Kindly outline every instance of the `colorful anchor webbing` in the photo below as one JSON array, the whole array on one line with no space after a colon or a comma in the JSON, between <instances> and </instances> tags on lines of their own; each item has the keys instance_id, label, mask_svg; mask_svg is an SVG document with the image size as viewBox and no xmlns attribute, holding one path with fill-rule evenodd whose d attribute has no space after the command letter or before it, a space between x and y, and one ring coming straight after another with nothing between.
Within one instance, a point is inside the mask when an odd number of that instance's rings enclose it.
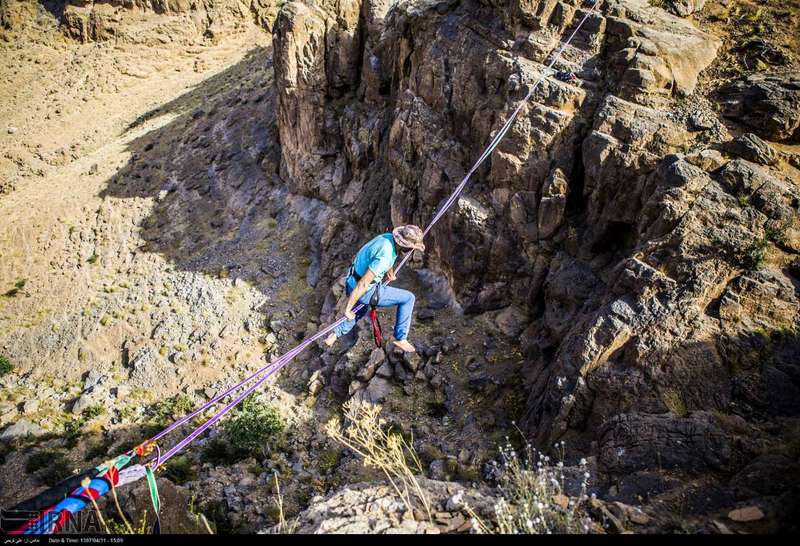
<instances>
[{"instance_id":1,"label":"colorful anchor webbing","mask_svg":"<svg viewBox=\"0 0 800 546\"><path fill-rule=\"evenodd\" d=\"M38 517L30 521L9 534L50 534L55 533L63 529L73 515L78 513L94 500L104 496L111 488L116 486L119 480L119 471L131 461L133 457L127 454L119 456L111 462L105 463L97 467L98 473L96 477L89 479L89 486L82 485L73 490L68 496L46 510Z\"/></svg>"}]
</instances>

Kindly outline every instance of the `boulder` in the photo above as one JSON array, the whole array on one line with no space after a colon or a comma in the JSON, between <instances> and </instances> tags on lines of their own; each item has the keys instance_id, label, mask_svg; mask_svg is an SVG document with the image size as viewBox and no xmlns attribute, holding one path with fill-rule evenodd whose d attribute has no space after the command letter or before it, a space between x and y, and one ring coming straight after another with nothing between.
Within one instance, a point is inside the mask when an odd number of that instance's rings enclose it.
<instances>
[{"instance_id":1,"label":"boulder","mask_svg":"<svg viewBox=\"0 0 800 546\"><path fill-rule=\"evenodd\" d=\"M599 464L606 472L627 473L649 468L653 460L659 461L659 467L666 469L679 469L696 472L706 469L730 472L739 469L752 454L754 447L736 438L717 424L711 415L699 412L685 418L679 418L667 415L653 415L637 414L619 415L611 419L602 427L599 451Z\"/></svg>"},{"instance_id":2,"label":"boulder","mask_svg":"<svg viewBox=\"0 0 800 546\"><path fill-rule=\"evenodd\" d=\"M653 10L646 1L629 0L621 2L629 17L610 16L606 19L612 47L616 52L611 62L614 69L620 71L618 94L623 98L644 104L653 104L655 99L666 97L673 94L686 95L692 94L696 86L699 73L713 61L722 42L712 35L702 32L692 25L662 10Z\"/></svg>"},{"instance_id":3,"label":"boulder","mask_svg":"<svg viewBox=\"0 0 800 546\"><path fill-rule=\"evenodd\" d=\"M188 489L174 484L166 478L160 477L156 480L162 508L160 515L160 528L162 533L175 534L208 534L208 529L199 515L190 511L190 507L193 506L193 495ZM146 513L148 523L152 522L152 507L149 488L146 480L141 480L131 486L120 489L120 504L124 509L130 522L140 522Z\"/></svg>"},{"instance_id":4,"label":"boulder","mask_svg":"<svg viewBox=\"0 0 800 546\"><path fill-rule=\"evenodd\" d=\"M376 371L376 376L381 378L388 379L392 377L394 373L391 365L386 359L379 367Z\"/></svg>"},{"instance_id":5,"label":"boulder","mask_svg":"<svg viewBox=\"0 0 800 546\"><path fill-rule=\"evenodd\" d=\"M733 510L728 513L728 518L736 522L748 522L757 521L763 519L765 516L762 510L756 506L749 506L741 508Z\"/></svg>"},{"instance_id":6,"label":"boulder","mask_svg":"<svg viewBox=\"0 0 800 546\"><path fill-rule=\"evenodd\" d=\"M347 485L323 497L319 496L312 498L309 506L297 516L299 534L392 534L396 533L411 534L436 534L450 530L463 532L469 529L469 521L457 511L453 514L446 512L436 512L432 521L428 521L428 516L422 508L415 494L411 494L414 509L410 511L389 484L358 483ZM430 480L419 477L418 483L432 508L447 505L449 500L455 498L459 499L458 505L466 504L483 520L492 514L494 499L483 489L465 488L460 484ZM281 529L276 527L262 532L277 532ZM452 528L455 522L460 529ZM437 523L442 525L441 530Z\"/></svg>"},{"instance_id":7,"label":"boulder","mask_svg":"<svg viewBox=\"0 0 800 546\"><path fill-rule=\"evenodd\" d=\"M500 312L495 319L496 326L502 334L510 338L515 338L524 330L528 323L528 317L524 310L513 304Z\"/></svg>"},{"instance_id":8,"label":"boulder","mask_svg":"<svg viewBox=\"0 0 800 546\"><path fill-rule=\"evenodd\" d=\"M325 381L320 370L316 370L311 375L307 384L307 389L308 393L312 396L316 395L321 391L325 384Z\"/></svg>"},{"instance_id":9,"label":"boulder","mask_svg":"<svg viewBox=\"0 0 800 546\"><path fill-rule=\"evenodd\" d=\"M374 377L369 383L365 391L368 400L374 404L382 403L390 396L392 389L392 385L387 380L380 377Z\"/></svg>"},{"instance_id":10,"label":"boulder","mask_svg":"<svg viewBox=\"0 0 800 546\"><path fill-rule=\"evenodd\" d=\"M539 205L538 222L538 238L543 239L551 237L562 223L566 206L568 189L568 182L565 175L561 169L555 169L548 177L545 181L542 188L542 197Z\"/></svg>"},{"instance_id":11,"label":"boulder","mask_svg":"<svg viewBox=\"0 0 800 546\"><path fill-rule=\"evenodd\" d=\"M91 369L86 375L83 386L83 391L85 392L90 390L94 387L104 382L107 378L106 376L96 369Z\"/></svg>"},{"instance_id":12,"label":"boulder","mask_svg":"<svg viewBox=\"0 0 800 546\"><path fill-rule=\"evenodd\" d=\"M130 362L131 371L130 378L130 385L143 388L160 388L173 382L176 376L175 369L166 359L160 357L158 353L151 347L145 347L137 352Z\"/></svg>"},{"instance_id":13,"label":"boulder","mask_svg":"<svg viewBox=\"0 0 800 546\"><path fill-rule=\"evenodd\" d=\"M757 73L735 81L720 88L718 92L723 115L746 126L762 138L777 141L800 142L800 72L784 71L772 74Z\"/></svg>"},{"instance_id":14,"label":"boulder","mask_svg":"<svg viewBox=\"0 0 800 546\"><path fill-rule=\"evenodd\" d=\"M20 420L6 428L0 435L0 440L5 441L11 441L44 435L45 431L37 425L25 419L20 419Z\"/></svg>"},{"instance_id":15,"label":"boulder","mask_svg":"<svg viewBox=\"0 0 800 546\"><path fill-rule=\"evenodd\" d=\"M772 165L778 160L778 153L771 145L764 141L753 133L746 133L724 144L723 149L730 154L740 157L749 161L763 165Z\"/></svg>"},{"instance_id":16,"label":"boulder","mask_svg":"<svg viewBox=\"0 0 800 546\"><path fill-rule=\"evenodd\" d=\"M697 12L701 11L705 4L705 0L667 0L666 4L666 8L669 12L682 17L687 17Z\"/></svg>"},{"instance_id":17,"label":"boulder","mask_svg":"<svg viewBox=\"0 0 800 546\"><path fill-rule=\"evenodd\" d=\"M370 356L367 362L358 372L356 376L360 381L368 382L375 376L376 372L383 364L386 360L386 356L382 348L375 348L370 354Z\"/></svg>"}]
</instances>

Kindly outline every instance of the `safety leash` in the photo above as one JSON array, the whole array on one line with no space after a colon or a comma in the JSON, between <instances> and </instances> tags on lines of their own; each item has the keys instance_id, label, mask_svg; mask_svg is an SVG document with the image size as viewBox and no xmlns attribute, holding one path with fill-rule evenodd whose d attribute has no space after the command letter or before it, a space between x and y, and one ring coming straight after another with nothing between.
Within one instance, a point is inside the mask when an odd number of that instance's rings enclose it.
<instances>
[{"instance_id":1,"label":"safety leash","mask_svg":"<svg viewBox=\"0 0 800 546\"><path fill-rule=\"evenodd\" d=\"M379 300L380 302L380 293L382 285L379 283L376 287L370 299L370 306L369 315L371 323L374 340L377 348L381 348L383 343L382 340L382 330L377 311Z\"/></svg>"}]
</instances>

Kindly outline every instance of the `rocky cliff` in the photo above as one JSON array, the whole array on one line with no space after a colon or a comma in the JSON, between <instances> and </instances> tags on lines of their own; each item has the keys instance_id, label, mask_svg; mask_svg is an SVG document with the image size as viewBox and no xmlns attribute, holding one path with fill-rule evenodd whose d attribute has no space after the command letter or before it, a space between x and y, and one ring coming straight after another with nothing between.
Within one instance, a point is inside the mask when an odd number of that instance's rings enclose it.
<instances>
[{"instance_id":1,"label":"rocky cliff","mask_svg":"<svg viewBox=\"0 0 800 546\"><path fill-rule=\"evenodd\" d=\"M75 448L69 436L47 439L64 418L110 451L139 436L161 400L182 392L195 404L282 351L335 317L342 292L341 278L357 246L394 223L426 224L537 79L548 74L505 137L398 281L418 294L412 338L420 352L412 358L375 348L365 328L332 351L309 350L260 396L282 412L290 428L282 443L237 464L208 457L216 431L185 455L195 475L175 495L201 497L234 528L252 530L273 526L272 473L285 477L288 507L304 532L368 531L469 532L469 517L448 499L466 487L491 518L496 445L517 431L541 450L565 441L567 466L586 456L606 529L729 531L717 518L738 530L796 530L800 388L800 74L795 50L797 3L760 12L750 5L682 0L600 0L594 7L578 0L391 0L34 2L2 0L0 16L11 71L42 62L47 74L64 70L24 117L9 107L8 149L0 164L20 188L0 201L8 225L4 238L1 347L17 369L0 380L7 391L0 400L3 441L35 436L79 465L99 457L88 444ZM352 453L338 451L320 427L350 397L384 405L385 418L414 441L438 507L434 522L415 519ZM35 476L13 480L42 446L24 443L2 454L3 501L17 500ZM51 49L22 41L35 19L63 38ZM76 132L77 119L102 130L99 137ZM104 95L125 106L123 114L108 107ZM51 151L55 121L64 132ZM155 101L159 84L174 98ZM550 73L546 68L562 45L563 53ZM99 404L109 413L86 417Z\"/></svg>"},{"instance_id":2,"label":"rocky cliff","mask_svg":"<svg viewBox=\"0 0 800 546\"><path fill-rule=\"evenodd\" d=\"M554 68L577 74L577 83L548 77L446 219L432 233L421 265L444 277L467 316L490 314L509 336L519 336L524 352L525 428L539 446L566 439L577 450L597 454L601 468L610 475L627 476L665 468L690 476L720 472L751 492L761 489L766 445L779 446L791 436L798 408L799 251L797 141L799 87L791 70L739 80L719 89L721 113L697 91L699 76L715 59L722 41L691 22L641 0L609 0L592 13ZM322 201L330 211L320 253L325 287L334 280L350 250L368 234L393 223L425 224L525 93L589 7L570 1L323 1L285 4L274 26L277 119L281 144L280 175L292 191ZM780 460L796 470L796 454ZM781 422L768 432L762 424Z\"/></svg>"}]
</instances>

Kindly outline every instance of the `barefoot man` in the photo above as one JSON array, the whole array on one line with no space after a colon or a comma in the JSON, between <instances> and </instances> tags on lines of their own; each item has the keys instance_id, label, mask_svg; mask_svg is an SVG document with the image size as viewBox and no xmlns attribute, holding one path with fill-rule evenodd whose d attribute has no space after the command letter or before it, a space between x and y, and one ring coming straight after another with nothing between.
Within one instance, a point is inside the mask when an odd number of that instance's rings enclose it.
<instances>
[{"instance_id":1,"label":"barefoot man","mask_svg":"<svg viewBox=\"0 0 800 546\"><path fill-rule=\"evenodd\" d=\"M348 297L344 310L344 314L348 320L339 325L325 340L325 344L329 347L333 345L337 338L347 334L362 317L367 314L371 298L384 276L391 282L396 279L393 267L398 255L398 247L405 249L424 251L423 232L417 225L405 225L394 228L392 232L379 235L368 242L358 252L351 266L346 282L346 293ZM414 294L406 290L386 286L380 288L377 307L397 307L393 344L405 352L415 352L415 347L407 341L415 299ZM357 314L352 311L358 302L364 304Z\"/></svg>"}]
</instances>

